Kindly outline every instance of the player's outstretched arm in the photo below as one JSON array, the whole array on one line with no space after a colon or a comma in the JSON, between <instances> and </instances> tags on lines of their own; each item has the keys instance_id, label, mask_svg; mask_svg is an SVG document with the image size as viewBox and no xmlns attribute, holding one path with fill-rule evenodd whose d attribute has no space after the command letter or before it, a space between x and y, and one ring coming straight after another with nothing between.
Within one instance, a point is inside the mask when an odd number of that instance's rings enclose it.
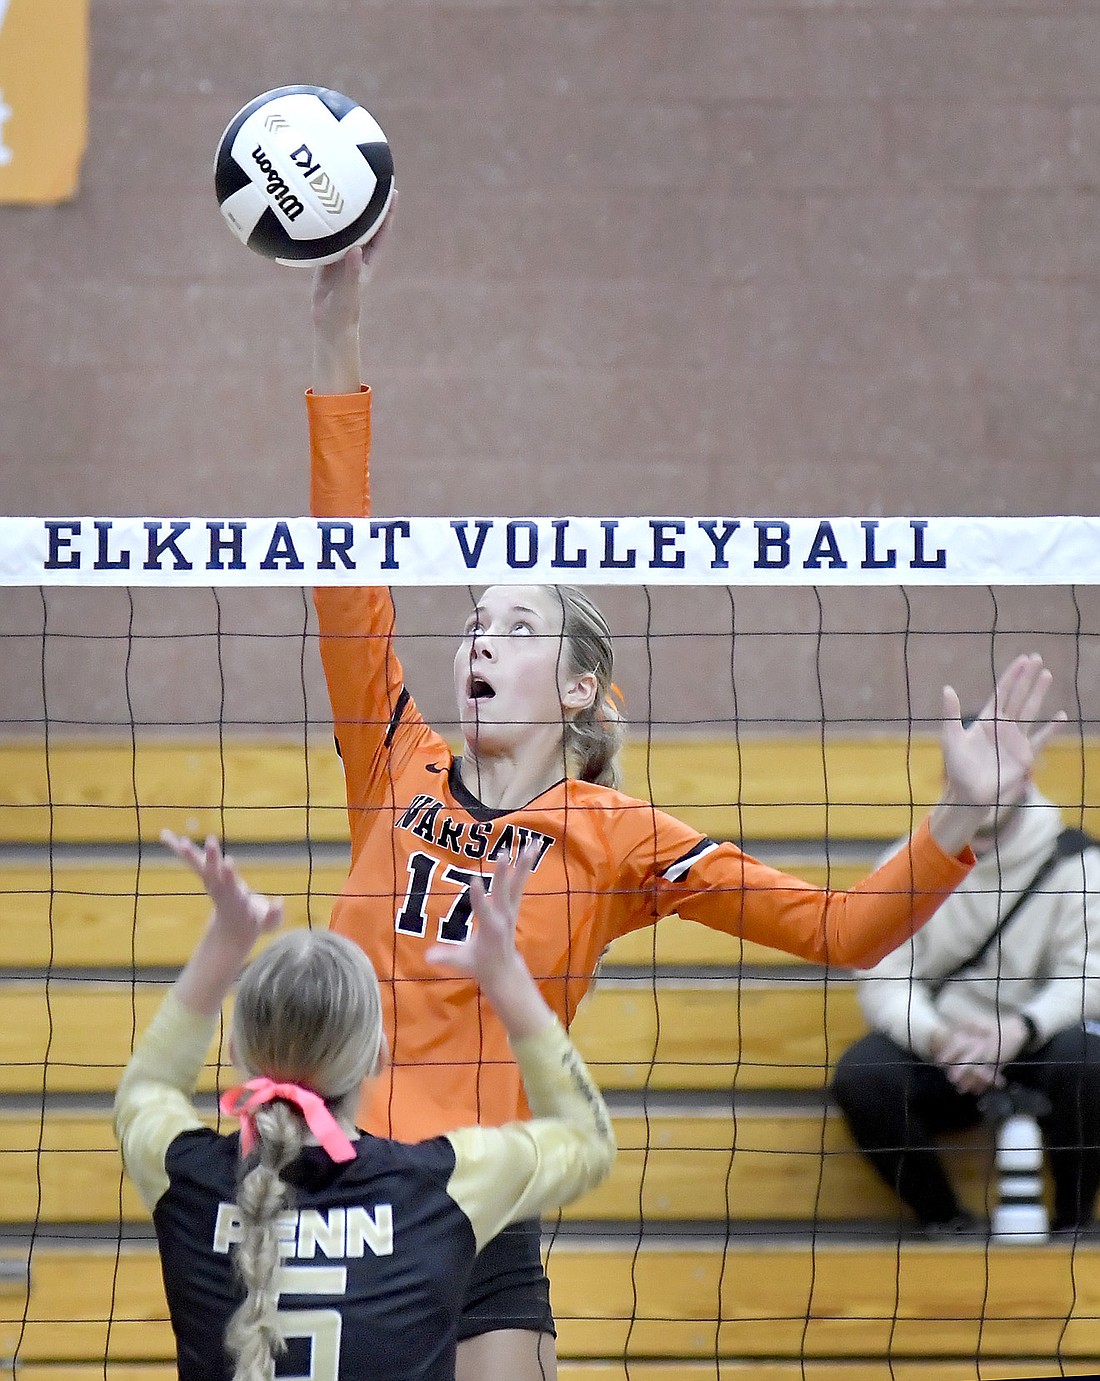
<instances>
[{"instance_id":1,"label":"player's outstretched arm","mask_svg":"<svg viewBox=\"0 0 1100 1381\"><path fill-rule=\"evenodd\" d=\"M166 846L201 878L214 904L213 913L187 964L134 1050L121 1079L114 1102L114 1128L125 1166L150 1210L169 1186L164 1159L176 1136L203 1125L190 1100L205 1060L222 1003L259 936L273 929L282 921L283 903L254 893L237 873L232 860L224 857L217 841L210 837L202 848L165 830L161 837Z\"/></svg>"},{"instance_id":2,"label":"player's outstretched arm","mask_svg":"<svg viewBox=\"0 0 1100 1381\"><path fill-rule=\"evenodd\" d=\"M944 719L941 737L946 777L943 795L931 814L928 825L935 840L946 853L958 854L967 844L995 806L1017 802L1025 790L1039 754L1067 717L1062 710L1048 717L1042 709L1053 679L1039 654L1018 655L1005 669L980 714L968 727L963 725L959 698L951 686L943 688Z\"/></svg>"},{"instance_id":3,"label":"player's outstretched arm","mask_svg":"<svg viewBox=\"0 0 1100 1381\"><path fill-rule=\"evenodd\" d=\"M361 292L371 277L378 253L395 213L398 196L395 192L384 222L366 246L353 247L337 262L316 268L314 275L311 303L314 338L313 392L320 395L357 393L360 389L362 371L360 341Z\"/></svg>"},{"instance_id":4,"label":"player's outstretched arm","mask_svg":"<svg viewBox=\"0 0 1100 1381\"><path fill-rule=\"evenodd\" d=\"M395 755L411 752L428 730L405 690L403 669L393 644L394 605L386 588L321 586L313 590L320 632L320 650L345 777L354 860L358 858L379 806L392 788ZM315 517L344 519L370 515L371 400L369 390L360 388L359 331L361 289L392 223L396 194L382 227L365 248L352 249L337 262L315 270L312 304L314 332L314 387L306 397L310 442L310 511ZM401 735L395 735L395 716L400 720Z\"/></svg>"}]
</instances>

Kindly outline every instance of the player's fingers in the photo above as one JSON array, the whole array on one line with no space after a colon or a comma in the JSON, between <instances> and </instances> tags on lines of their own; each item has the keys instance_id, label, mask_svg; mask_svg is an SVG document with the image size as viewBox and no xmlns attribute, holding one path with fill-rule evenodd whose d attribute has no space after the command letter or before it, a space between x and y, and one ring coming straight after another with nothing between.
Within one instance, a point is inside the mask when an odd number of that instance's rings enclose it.
<instances>
[{"instance_id":1,"label":"player's fingers","mask_svg":"<svg viewBox=\"0 0 1100 1381\"><path fill-rule=\"evenodd\" d=\"M1006 720L1015 720L1025 724L1030 723L1038 712L1053 679L1038 653L1023 654L1014 660L1008 669L998 692L997 703L998 718Z\"/></svg>"},{"instance_id":2,"label":"player's fingers","mask_svg":"<svg viewBox=\"0 0 1100 1381\"><path fill-rule=\"evenodd\" d=\"M943 707L943 717L945 724L953 726L961 722L961 704L957 693L952 686L947 685L943 687L942 699Z\"/></svg>"},{"instance_id":3,"label":"player's fingers","mask_svg":"<svg viewBox=\"0 0 1100 1381\"><path fill-rule=\"evenodd\" d=\"M1003 698L1001 709L1001 717L1028 724L1035 718L1054 678L1036 653L1024 658L1017 675Z\"/></svg>"},{"instance_id":4,"label":"player's fingers","mask_svg":"<svg viewBox=\"0 0 1100 1381\"><path fill-rule=\"evenodd\" d=\"M502 860L498 865L494 876L494 894L499 896L502 904L511 915L514 923L526 884L537 857L537 846L529 844L522 849L514 863L509 863Z\"/></svg>"},{"instance_id":5,"label":"player's fingers","mask_svg":"<svg viewBox=\"0 0 1100 1381\"><path fill-rule=\"evenodd\" d=\"M491 899L496 905L507 906L509 897L509 861L503 857L497 859L492 865L491 873L488 878L483 874L476 875L475 880L477 887L483 895Z\"/></svg>"},{"instance_id":6,"label":"player's fingers","mask_svg":"<svg viewBox=\"0 0 1100 1381\"><path fill-rule=\"evenodd\" d=\"M976 718L986 723L1015 716L1019 683L1028 673L1029 654L1021 654L1013 658L997 678L993 690Z\"/></svg>"},{"instance_id":7,"label":"player's fingers","mask_svg":"<svg viewBox=\"0 0 1100 1381\"><path fill-rule=\"evenodd\" d=\"M520 887L524 886L534 867L538 857L538 846L530 841L520 852L517 859L516 872Z\"/></svg>"},{"instance_id":8,"label":"player's fingers","mask_svg":"<svg viewBox=\"0 0 1100 1381\"><path fill-rule=\"evenodd\" d=\"M491 928L497 925L495 911L499 901L496 896L496 876L493 881L493 892L490 891L485 879L480 875L473 875L469 885L473 913L479 923Z\"/></svg>"},{"instance_id":9,"label":"player's fingers","mask_svg":"<svg viewBox=\"0 0 1100 1381\"><path fill-rule=\"evenodd\" d=\"M160 841L172 852L178 856L182 856L186 853L187 847L191 841L185 837L177 835L171 830L165 828L160 831Z\"/></svg>"},{"instance_id":10,"label":"player's fingers","mask_svg":"<svg viewBox=\"0 0 1100 1381\"><path fill-rule=\"evenodd\" d=\"M1065 711L1059 710L1050 720L1034 729L1029 737L1033 749L1037 751L1052 739L1068 721L1068 717Z\"/></svg>"},{"instance_id":11,"label":"player's fingers","mask_svg":"<svg viewBox=\"0 0 1100 1381\"><path fill-rule=\"evenodd\" d=\"M469 972L469 967L465 959L465 945L447 945L437 944L430 947L426 952L426 959L431 964L466 972Z\"/></svg>"},{"instance_id":12,"label":"player's fingers","mask_svg":"<svg viewBox=\"0 0 1100 1381\"><path fill-rule=\"evenodd\" d=\"M1026 676L1032 654L1022 653L1013 658L997 678L995 685L995 694L1002 698L1012 693L1014 688L1021 677Z\"/></svg>"},{"instance_id":13,"label":"player's fingers","mask_svg":"<svg viewBox=\"0 0 1100 1381\"><path fill-rule=\"evenodd\" d=\"M267 933L279 928L282 924L285 916L285 900L281 897L266 900L265 911L261 921L261 933Z\"/></svg>"},{"instance_id":14,"label":"player's fingers","mask_svg":"<svg viewBox=\"0 0 1100 1381\"><path fill-rule=\"evenodd\" d=\"M362 246L362 257L365 264L369 265L393 223L396 212L398 200L398 190L394 188L392 194L389 207L381 224L366 246Z\"/></svg>"},{"instance_id":15,"label":"player's fingers","mask_svg":"<svg viewBox=\"0 0 1100 1381\"><path fill-rule=\"evenodd\" d=\"M224 861L218 839L211 834L206 837L203 847L203 863L205 875L213 879L221 879Z\"/></svg>"},{"instance_id":16,"label":"player's fingers","mask_svg":"<svg viewBox=\"0 0 1100 1381\"><path fill-rule=\"evenodd\" d=\"M1042 708L1053 682L1053 675L1047 668L1041 667L1029 686L1017 718L1029 727L1042 717Z\"/></svg>"},{"instance_id":17,"label":"player's fingers","mask_svg":"<svg viewBox=\"0 0 1100 1381\"><path fill-rule=\"evenodd\" d=\"M176 835L171 831L166 829L161 832L161 842L182 862L189 866L194 870L201 873L202 861L202 856L193 841L188 837Z\"/></svg>"},{"instance_id":18,"label":"player's fingers","mask_svg":"<svg viewBox=\"0 0 1100 1381\"><path fill-rule=\"evenodd\" d=\"M501 858L494 865L491 895L505 913L510 913L514 911L522 894L524 876L521 872L519 861L512 863L508 858Z\"/></svg>"}]
</instances>

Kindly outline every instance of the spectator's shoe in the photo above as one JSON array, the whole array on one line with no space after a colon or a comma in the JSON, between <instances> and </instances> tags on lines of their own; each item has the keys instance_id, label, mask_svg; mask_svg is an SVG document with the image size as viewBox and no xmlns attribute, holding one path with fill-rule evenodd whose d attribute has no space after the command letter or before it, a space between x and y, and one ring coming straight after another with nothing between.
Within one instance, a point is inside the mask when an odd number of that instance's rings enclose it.
<instances>
[{"instance_id":1,"label":"spectator's shoe","mask_svg":"<svg viewBox=\"0 0 1100 1381\"><path fill-rule=\"evenodd\" d=\"M966 1210L962 1210L946 1222L933 1222L924 1224L924 1234L929 1240L944 1241L957 1240L961 1238L976 1237L984 1238L989 1236L989 1227L986 1221Z\"/></svg>"}]
</instances>

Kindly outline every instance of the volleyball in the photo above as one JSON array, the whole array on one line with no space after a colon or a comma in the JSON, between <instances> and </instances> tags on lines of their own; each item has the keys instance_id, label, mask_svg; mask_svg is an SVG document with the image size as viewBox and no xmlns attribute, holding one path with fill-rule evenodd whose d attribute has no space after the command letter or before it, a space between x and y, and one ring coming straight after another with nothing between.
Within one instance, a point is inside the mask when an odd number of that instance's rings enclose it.
<instances>
[{"instance_id":1,"label":"volleyball","mask_svg":"<svg viewBox=\"0 0 1100 1381\"><path fill-rule=\"evenodd\" d=\"M387 138L374 117L353 99L322 86L292 85L271 90L253 99L234 116L219 140L214 165L215 188L221 214L234 235L251 250L278 263L311 267L336 261L352 246L368 242L380 227L394 193L393 161Z\"/></svg>"}]
</instances>

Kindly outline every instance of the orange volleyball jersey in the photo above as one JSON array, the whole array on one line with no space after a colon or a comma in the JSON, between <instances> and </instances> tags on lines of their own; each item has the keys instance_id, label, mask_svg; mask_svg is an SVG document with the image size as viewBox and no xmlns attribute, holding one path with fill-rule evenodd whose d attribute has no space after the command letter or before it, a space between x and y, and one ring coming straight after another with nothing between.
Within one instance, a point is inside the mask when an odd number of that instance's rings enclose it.
<instances>
[{"instance_id":1,"label":"orange volleyball jersey","mask_svg":"<svg viewBox=\"0 0 1100 1381\"><path fill-rule=\"evenodd\" d=\"M423 721L406 687L393 643L393 604L384 588L316 588L323 662L346 781L352 852L350 875L332 913L332 928L356 941L369 956L380 978L392 1064L361 1113L364 1129L409 1141L474 1122L497 1125L528 1113L503 1028L481 998L475 984L425 963L425 951L436 942L462 943L470 925L470 879L533 841L539 854L524 894L516 943L551 1006L568 1026L608 943L671 913L822 963L867 966L910 936L965 874L972 859L946 857L923 825L905 848L851 892L827 892L763 864L727 842L716 842L644 801L592 784L564 779L518 811L490 811L470 794L447 742ZM358 395L307 396L311 436L313 513L323 517L359 517L369 513L370 402L367 390Z\"/></svg>"}]
</instances>

